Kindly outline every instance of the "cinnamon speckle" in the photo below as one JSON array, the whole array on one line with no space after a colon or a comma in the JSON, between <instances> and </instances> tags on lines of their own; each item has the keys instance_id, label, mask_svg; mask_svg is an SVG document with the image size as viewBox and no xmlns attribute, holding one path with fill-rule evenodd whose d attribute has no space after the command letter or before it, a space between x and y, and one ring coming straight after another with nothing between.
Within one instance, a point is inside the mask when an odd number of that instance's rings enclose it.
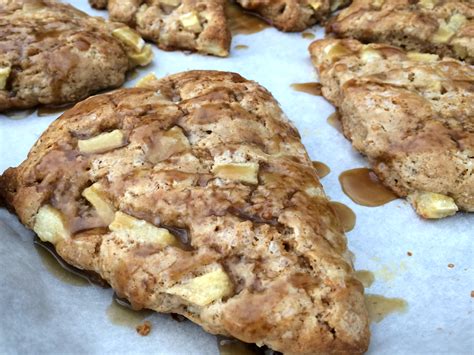
<instances>
[{"instance_id":1,"label":"cinnamon speckle","mask_svg":"<svg viewBox=\"0 0 474 355\"><path fill-rule=\"evenodd\" d=\"M453 268L456 266L454 264L450 263L448 264L448 268Z\"/></svg>"},{"instance_id":2,"label":"cinnamon speckle","mask_svg":"<svg viewBox=\"0 0 474 355\"><path fill-rule=\"evenodd\" d=\"M151 322L147 321L144 322L144 323L137 326L136 329L137 333L141 335L142 336L147 336L150 332L152 327Z\"/></svg>"}]
</instances>

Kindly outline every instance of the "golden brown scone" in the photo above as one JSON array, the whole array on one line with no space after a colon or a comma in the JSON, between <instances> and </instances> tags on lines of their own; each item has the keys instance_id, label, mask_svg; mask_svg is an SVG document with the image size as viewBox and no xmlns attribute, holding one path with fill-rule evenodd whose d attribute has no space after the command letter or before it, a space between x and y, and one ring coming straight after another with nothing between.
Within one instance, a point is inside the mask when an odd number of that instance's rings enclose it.
<instances>
[{"instance_id":1,"label":"golden brown scone","mask_svg":"<svg viewBox=\"0 0 474 355\"><path fill-rule=\"evenodd\" d=\"M366 43L371 42L389 43L410 50L432 53L464 60L474 64L474 1L469 0L354 0L351 6L345 9L329 23L326 29L340 37L347 37L354 38Z\"/></svg>"},{"instance_id":2,"label":"golden brown scone","mask_svg":"<svg viewBox=\"0 0 474 355\"><path fill-rule=\"evenodd\" d=\"M122 22L136 29L144 38L156 42L159 48L166 50L189 50L223 57L228 56L231 39L231 35L227 25L224 10L225 0L88 0L94 8L108 8L111 20Z\"/></svg>"},{"instance_id":3,"label":"golden brown scone","mask_svg":"<svg viewBox=\"0 0 474 355\"><path fill-rule=\"evenodd\" d=\"M336 353L359 354L368 349L369 333L362 286L354 277L344 235L297 133L269 92L257 84L232 73L205 71L191 71L156 80L149 80L139 88L125 89L87 99L64 114L49 127L20 166L6 171L0 180L1 194L26 226L34 230L42 240L52 242L61 256L76 267L97 272L114 288L120 297L126 297L134 307L182 314L212 333L233 337L290 354Z\"/></svg>"},{"instance_id":4,"label":"golden brown scone","mask_svg":"<svg viewBox=\"0 0 474 355\"><path fill-rule=\"evenodd\" d=\"M12 0L0 0L0 112L11 109L29 108L39 104L56 105L77 101L101 90L120 86L124 82L126 72L136 66L148 64L152 58L151 46L145 44L138 34L122 24L107 22L99 18L91 17L72 7L52 0L40 1Z\"/></svg>"},{"instance_id":5,"label":"golden brown scone","mask_svg":"<svg viewBox=\"0 0 474 355\"><path fill-rule=\"evenodd\" d=\"M355 40L324 39L311 43L310 50L312 60L319 73L324 96L336 106L340 112L344 135L350 140L355 148L367 156L379 178L399 196L408 198L418 213L425 218L440 218L455 214L457 210L474 212L474 69L465 63L452 59L440 59L437 55L414 52L406 52L399 48L383 44L364 45Z\"/></svg>"},{"instance_id":6,"label":"golden brown scone","mask_svg":"<svg viewBox=\"0 0 474 355\"><path fill-rule=\"evenodd\" d=\"M242 7L250 11L254 11L268 21L274 26L279 29L287 32L302 31L327 18L331 11L334 11L348 4L351 0L236 0Z\"/></svg>"}]
</instances>

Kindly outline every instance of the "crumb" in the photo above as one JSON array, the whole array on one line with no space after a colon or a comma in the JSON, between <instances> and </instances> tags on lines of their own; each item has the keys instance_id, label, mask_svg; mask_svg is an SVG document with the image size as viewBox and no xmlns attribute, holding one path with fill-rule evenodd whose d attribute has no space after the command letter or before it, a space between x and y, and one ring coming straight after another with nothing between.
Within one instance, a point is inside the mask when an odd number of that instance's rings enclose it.
<instances>
[{"instance_id":1,"label":"crumb","mask_svg":"<svg viewBox=\"0 0 474 355\"><path fill-rule=\"evenodd\" d=\"M136 329L137 333L141 335L142 336L147 336L150 332L152 327L151 322L147 321L144 322L144 323L137 326Z\"/></svg>"},{"instance_id":2,"label":"crumb","mask_svg":"<svg viewBox=\"0 0 474 355\"><path fill-rule=\"evenodd\" d=\"M413 255L412 252L408 251L407 254L408 256L412 256Z\"/></svg>"},{"instance_id":3,"label":"crumb","mask_svg":"<svg viewBox=\"0 0 474 355\"><path fill-rule=\"evenodd\" d=\"M450 263L449 265L448 263L448 268L453 268L456 266L454 264Z\"/></svg>"},{"instance_id":4,"label":"crumb","mask_svg":"<svg viewBox=\"0 0 474 355\"><path fill-rule=\"evenodd\" d=\"M471 298L474 298L474 290L472 291L471 292Z\"/></svg>"}]
</instances>

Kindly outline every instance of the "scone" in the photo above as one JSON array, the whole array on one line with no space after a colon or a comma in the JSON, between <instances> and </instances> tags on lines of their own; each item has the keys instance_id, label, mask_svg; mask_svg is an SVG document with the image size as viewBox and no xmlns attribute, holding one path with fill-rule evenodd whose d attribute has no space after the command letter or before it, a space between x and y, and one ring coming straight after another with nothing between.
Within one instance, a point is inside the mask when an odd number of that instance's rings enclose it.
<instances>
[{"instance_id":1,"label":"scone","mask_svg":"<svg viewBox=\"0 0 474 355\"><path fill-rule=\"evenodd\" d=\"M474 212L474 68L465 63L452 59L441 59L436 55L405 51L397 47L381 44L364 45L355 40L324 39L311 43L310 50L312 60L319 73L323 95L339 109L344 134L358 151L367 156L374 170L383 183L401 197L407 197L421 216L427 218L440 218L454 214L459 210Z\"/></svg>"},{"instance_id":2,"label":"scone","mask_svg":"<svg viewBox=\"0 0 474 355\"><path fill-rule=\"evenodd\" d=\"M351 6L342 11L337 17L330 21L326 29L340 37L348 37L357 39L363 42L376 42L387 43L401 47L407 50L432 53L468 61L474 64L474 1L469 0L354 0Z\"/></svg>"},{"instance_id":3,"label":"scone","mask_svg":"<svg viewBox=\"0 0 474 355\"><path fill-rule=\"evenodd\" d=\"M111 19L112 20L124 23L136 29L144 38L156 42L161 49L168 50L174 50L178 49L194 51L224 57L228 55L231 39L231 35L227 25L224 10L225 0L88 0L93 7L101 9L107 8Z\"/></svg>"},{"instance_id":4,"label":"scone","mask_svg":"<svg viewBox=\"0 0 474 355\"><path fill-rule=\"evenodd\" d=\"M58 253L71 265L98 273L112 286L120 297L127 298L134 307L182 314L213 334L221 334L290 354L338 353L359 354L368 348L369 332L362 285L355 279L344 235L297 133L269 92L257 84L232 73L205 71L191 71L147 82L140 88L125 89L89 98L65 113L48 128L19 167L8 169L1 178L1 193L9 206L27 227L33 229L42 240L53 243Z\"/></svg>"},{"instance_id":5,"label":"scone","mask_svg":"<svg viewBox=\"0 0 474 355\"><path fill-rule=\"evenodd\" d=\"M20 109L33 107L39 104L56 105L78 101L104 89L118 87L124 82L126 72L136 66L148 64L152 58L151 46L145 44L141 37L123 24L113 23L89 16L71 6L58 3L52 0L38 1L16 0L0 0L0 112L11 109Z\"/></svg>"},{"instance_id":6,"label":"scone","mask_svg":"<svg viewBox=\"0 0 474 355\"><path fill-rule=\"evenodd\" d=\"M259 0L236 0L240 5L247 10L256 12L278 29L289 32L298 31L302 31L327 18L331 11L334 11L348 4L351 0Z\"/></svg>"}]
</instances>

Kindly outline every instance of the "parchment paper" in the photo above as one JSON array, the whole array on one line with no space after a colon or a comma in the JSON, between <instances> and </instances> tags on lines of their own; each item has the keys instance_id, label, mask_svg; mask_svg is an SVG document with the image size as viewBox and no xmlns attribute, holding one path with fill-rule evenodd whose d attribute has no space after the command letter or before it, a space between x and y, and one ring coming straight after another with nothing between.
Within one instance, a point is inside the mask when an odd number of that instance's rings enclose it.
<instances>
[{"instance_id":1,"label":"parchment paper","mask_svg":"<svg viewBox=\"0 0 474 355\"><path fill-rule=\"evenodd\" d=\"M325 99L292 90L289 84L316 81L316 75L310 63L307 47L311 42L298 34L284 34L272 28L256 34L234 36L233 46L240 44L250 46L245 50L233 50L231 56L225 59L178 52L166 52L155 49L155 62L125 86L133 86L136 80L152 70L159 77L190 69L212 69L233 71L258 82L270 90L299 130L310 156L329 165L332 172L321 181L331 199L348 204L357 214L357 227L348 234L350 248L356 256L355 268L373 271L377 280L366 292L405 299L408 304L407 312L391 314L380 322L371 324L372 338L369 354L433 354L437 353L474 354L474 324L472 291L474 287L473 261L474 257L474 214L461 214L438 221L422 221L404 200L396 200L382 207L372 208L355 205L341 190L337 177L342 171L368 165L334 127L327 124L326 119L335 110ZM112 301L112 291L97 287L74 285L60 281L45 266L32 243L33 234L22 226L14 216L0 208L0 353L10 354L31 353L68 354L90 353L214 354L218 353L215 337L207 334L190 322L176 322L166 315L154 314L146 318L152 322L152 332L146 337L139 336L133 327L116 325L106 313ZM0 115L0 171L21 163L38 137L59 114L42 117L33 114L26 118L16 120ZM108 16L104 13L90 9L86 0L74 1L75 6L90 14ZM319 26L311 30L321 39L323 32Z\"/></svg>"}]
</instances>

